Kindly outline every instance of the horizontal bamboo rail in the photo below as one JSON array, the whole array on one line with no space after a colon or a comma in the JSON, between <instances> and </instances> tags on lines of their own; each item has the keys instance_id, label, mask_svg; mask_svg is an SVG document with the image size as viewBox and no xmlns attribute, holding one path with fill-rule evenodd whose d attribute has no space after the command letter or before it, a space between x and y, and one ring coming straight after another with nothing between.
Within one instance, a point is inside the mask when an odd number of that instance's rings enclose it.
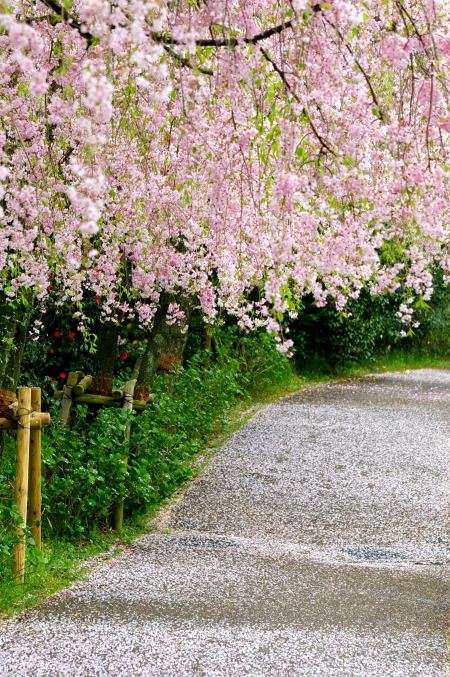
<instances>
[{"instance_id":1,"label":"horizontal bamboo rail","mask_svg":"<svg viewBox=\"0 0 450 677\"><path fill-rule=\"evenodd\" d=\"M30 416L29 423L29 429L40 429L42 426L51 424L51 418L49 413L44 413L32 412ZM19 427L19 423L17 419L10 419L0 418L0 430L15 430Z\"/></svg>"},{"instance_id":2,"label":"horizontal bamboo rail","mask_svg":"<svg viewBox=\"0 0 450 677\"><path fill-rule=\"evenodd\" d=\"M122 408L122 405L120 401L116 400L112 397L89 394L86 394L79 397L73 397L73 403L87 404L114 407L118 408ZM147 403L142 400L133 400L133 409L139 411L143 411L146 407Z\"/></svg>"},{"instance_id":3,"label":"horizontal bamboo rail","mask_svg":"<svg viewBox=\"0 0 450 677\"><path fill-rule=\"evenodd\" d=\"M113 397L90 394L84 394L77 397L73 396L71 401L75 404L87 404L118 408L122 408L122 404L120 400ZM153 401L153 395L152 395L146 403L144 400L133 400L133 409L140 411L144 411L147 405ZM63 391L55 391L53 395L53 400L61 400L63 397Z\"/></svg>"}]
</instances>

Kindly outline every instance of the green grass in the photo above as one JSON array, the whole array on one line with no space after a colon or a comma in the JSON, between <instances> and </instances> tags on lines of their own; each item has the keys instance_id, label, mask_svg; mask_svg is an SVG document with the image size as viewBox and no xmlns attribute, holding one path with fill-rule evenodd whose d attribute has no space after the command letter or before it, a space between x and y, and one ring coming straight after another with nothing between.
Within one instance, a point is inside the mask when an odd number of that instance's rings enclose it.
<instances>
[{"instance_id":1,"label":"green grass","mask_svg":"<svg viewBox=\"0 0 450 677\"><path fill-rule=\"evenodd\" d=\"M111 530L107 532L94 529L86 540L73 543L65 541L52 540L43 544L42 558L36 563L31 564L25 574L25 584L16 585L12 576L0 581L0 617L5 619L24 609L38 604L50 595L63 588L70 586L74 581L84 577L93 566L120 553L125 545L145 531L145 524L148 518L140 520L125 526L119 538L117 534Z\"/></svg>"},{"instance_id":2,"label":"green grass","mask_svg":"<svg viewBox=\"0 0 450 677\"><path fill-rule=\"evenodd\" d=\"M395 351L389 351L373 360L357 364L353 364L343 367L337 367L335 371L330 373L306 372L301 376L304 384L312 384L345 378L352 378L363 377L369 373L400 372L407 370L430 368L450 368L450 356L445 356L397 350Z\"/></svg>"},{"instance_id":3,"label":"green grass","mask_svg":"<svg viewBox=\"0 0 450 677\"><path fill-rule=\"evenodd\" d=\"M86 539L73 543L55 540L45 542L43 548L43 558L27 570L24 585L15 585L12 577L0 582L0 616L6 618L28 607L36 605L55 592L86 576L95 564L106 558L114 557L132 540L143 534L151 532L153 528L149 522L165 504L173 502L174 498L169 498L152 508L150 513L138 515L126 523L120 537L113 531L93 529ZM450 367L450 358L397 351L387 353L373 362L353 365L330 374L308 373L298 375L292 373L280 384L253 389L229 410L227 420L221 418L210 440L191 461L193 477L197 476L224 441L262 407L280 398L298 391L306 386L310 387L334 380L363 377L372 374L390 371L401 371L424 368ZM175 493L185 490L190 480Z\"/></svg>"}]
</instances>

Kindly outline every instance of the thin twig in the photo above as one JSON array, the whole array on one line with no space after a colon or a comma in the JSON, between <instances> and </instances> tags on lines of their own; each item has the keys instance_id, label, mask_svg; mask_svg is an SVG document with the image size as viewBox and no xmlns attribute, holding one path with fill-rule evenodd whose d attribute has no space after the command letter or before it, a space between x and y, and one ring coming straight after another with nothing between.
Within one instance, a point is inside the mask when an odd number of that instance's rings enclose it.
<instances>
[{"instance_id":1,"label":"thin twig","mask_svg":"<svg viewBox=\"0 0 450 677\"><path fill-rule=\"evenodd\" d=\"M198 71L206 75L214 75L214 71L211 69L202 67L191 63L187 58L180 55L173 50L169 45L164 43L163 46L164 50L172 56L176 60L181 64L195 71Z\"/></svg>"}]
</instances>

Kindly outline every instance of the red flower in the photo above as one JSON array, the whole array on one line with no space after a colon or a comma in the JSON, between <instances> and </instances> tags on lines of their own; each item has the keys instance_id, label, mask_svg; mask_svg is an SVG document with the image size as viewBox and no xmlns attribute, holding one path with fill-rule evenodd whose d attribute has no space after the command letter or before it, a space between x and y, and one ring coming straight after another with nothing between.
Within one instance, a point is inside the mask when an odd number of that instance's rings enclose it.
<instances>
[{"instance_id":1,"label":"red flower","mask_svg":"<svg viewBox=\"0 0 450 677\"><path fill-rule=\"evenodd\" d=\"M49 280L53 279L53 276L50 274L47 276Z\"/></svg>"},{"instance_id":2,"label":"red flower","mask_svg":"<svg viewBox=\"0 0 450 677\"><path fill-rule=\"evenodd\" d=\"M53 377L50 377L50 383L57 381L57 379Z\"/></svg>"},{"instance_id":3,"label":"red flower","mask_svg":"<svg viewBox=\"0 0 450 677\"><path fill-rule=\"evenodd\" d=\"M122 311L122 317L125 317L125 312Z\"/></svg>"},{"instance_id":4,"label":"red flower","mask_svg":"<svg viewBox=\"0 0 450 677\"><path fill-rule=\"evenodd\" d=\"M123 360L127 359L128 355L126 352L121 352L120 354L120 358Z\"/></svg>"},{"instance_id":5,"label":"red flower","mask_svg":"<svg viewBox=\"0 0 450 677\"><path fill-rule=\"evenodd\" d=\"M71 331L68 332L68 336L69 338L73 338L75 337L75 333Z\"/></svg>"},{"instance_id":6,"label":"red flower","mask_svg":"<svg viewBox=\"0 0 450 677\"><path fill-rule=\"evenodd\" d=\"M67 375L66 373L60 373L59 376L59 378L64 379L68 376Z\"/></svg>"},{"instance_id":7,"label":"red flower","mask_svg":"<svg viewBox=\"0 0 450 677\"><path fill-rule=\"evenodd\" d=\"M55 354L55 350L53 348L49 350L50 354L53 354L51 355Z\"/></svg>"},{"instance_id":8,"label":"red flower","mask_svg":"<svg viewBox=\"0 0 450 677\"><path fill-rule=\"evenodd\" d=\"M75 306L71 306L71 311L72 313L75 312Z\"/></svg>"},{"instance_id":9,"label":"red flower","mask_svg":"<svg viewBox=\"0 0 450 677\"><path fill-rule=\"evenodd\" d=\"M96 303L99 303L100 299L100 296L98 295L96 295L94 299L95 304Z\"/></svg>"},{"instance_id":10,"label":"red flower","mask_svg":"<svg viewBox=\"0 0 450 677\"><path fill-rule=\"evenodd\" d=\"M62 337L62 333L59 331L55 331L54 333L54 337L56 338L60 338Z\"/></svg>"},{"instance_id":11,"label":"red flower","mask_svg":"<svg viewBox=\"0 0 450 677\"><path fill-rule=\"evenodd\" d=\"M54 290L54 285L50 284L51 285L48 285L47 289L50 291Z\"/></svg>"}]
</instances>

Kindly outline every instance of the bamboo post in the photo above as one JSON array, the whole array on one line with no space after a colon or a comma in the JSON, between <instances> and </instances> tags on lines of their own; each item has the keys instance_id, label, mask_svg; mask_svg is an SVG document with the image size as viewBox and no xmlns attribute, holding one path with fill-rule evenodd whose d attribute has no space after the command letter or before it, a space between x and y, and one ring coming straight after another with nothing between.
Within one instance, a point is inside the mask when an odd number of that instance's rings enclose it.
<instances>
[{"instance_id":1,"label":"bamboo post","mask_svg":"<svg viewBox=\"0 0 450 677\"><path fill-rule=\"evenodd\" d=\"M66 384L63 390L63 394L61 407L59 413L59 419L63 421L66 425L68 419L72 403L72 389L77 383L80 376L80 372L69 372Z\"/></svg>"},{"instance_id":2,"label":"bamboo post","mask_svg":"<svg viewBox=\"0 0 450 677\"><path fill-rule=\"evenodd\" d=\"M30 439L29 472L28 486L29 494L28 523L31 529L31 533L37 547L41 549L42 544L41 539L41 505L42 501L41 492L41 427L30 428ZM31 389L31 408L33 412L41 414L41 389L36 387ZM32 418L36 418L32 414Z\"/></svg>"},{"instance_id":3,"label":"bamboo post","mask_svg":"<svg viewBox=\"0 0 450 677\"><path fill-rule=\"evenodd\" d=\"M124 399L123 410L130 412L133 408L133 396L136 383L136 378L125 383L123 387L124 395ZM122 500L116 506L114 514L114 527L115 531L119 532L122 530L123 522L124 500ZM125 446L127 456L123 458L126 468L128 461L128 451L130 443L131 427L131 421L127 419L124 436Z\"/></svg>"},{"instance_id":4,"label":"bamboo post","mask_svg":"<svg viewBox=\"0 0 450 677\"><path fill-rule=\"evenodd\" d=\"M18 388L18 421L16 451L15 503L21 518L21 523L18 528L17 533L19 540L14 547L14 571L17 583L24 583L25 559L25 534L23 529L26 525L27 511L28 474L29 462L30 430L31 388Z\"/></svg>"},{"instance_id":5,"label":"bamboo post","mask_svg":"<svg viewBox=\"0 0 450 677\"><path fill-rule=\"evenodd\" d=\"M89 375L87 375L78 382L73 388L73 393L75 396L79 396L85 394L90 387L92 383L93 378Z\"/></svg>"}]
</instances>

